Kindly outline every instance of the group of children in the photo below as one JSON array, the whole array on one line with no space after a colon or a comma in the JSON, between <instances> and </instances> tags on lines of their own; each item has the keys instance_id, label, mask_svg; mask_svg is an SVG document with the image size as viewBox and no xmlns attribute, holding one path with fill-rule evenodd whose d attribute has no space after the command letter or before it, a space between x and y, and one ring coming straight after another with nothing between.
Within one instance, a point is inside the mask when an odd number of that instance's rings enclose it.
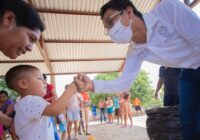
<instances>
[{"instance_id":1,"label":"group of children","mask_svg":"<svg viewBox=\"0 0 200 140\"><path fill-rule=\"evenodd\" d=\"M130 99L130 93L128 92L124 92L120 94L117 94L112 101L111 97L107 97L105 102L103 99L100 99L98 104L100 112L100 121L102 125L103 121L106 122L106 114L107 112L108 122L109 123L113 123L113 112L115 112L115 117L117 118L118 122L119 125L121 119L122 128L125 127L127 127L127 120L129 117L131 125L132 128L133 122L132 124L133 110ZM123 124L123 120L124 120L124 124Z\"/></svg>"}]
</instances>

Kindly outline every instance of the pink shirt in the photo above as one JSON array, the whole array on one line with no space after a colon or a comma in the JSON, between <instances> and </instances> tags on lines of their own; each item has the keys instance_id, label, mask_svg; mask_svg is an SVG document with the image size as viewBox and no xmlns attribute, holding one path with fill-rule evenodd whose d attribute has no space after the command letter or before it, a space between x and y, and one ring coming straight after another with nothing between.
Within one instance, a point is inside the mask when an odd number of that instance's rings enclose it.
<instances>
[{"instance_id":1,"label":"pink shirt","mask_svg":"<svg viewBox=\"0 0 200 140\"><path fill-rule=\"evenodd\" d=\"M103 102L99 102L99 108L104 108L105 107L105 103Z\"/></svg>"}]
</instances>

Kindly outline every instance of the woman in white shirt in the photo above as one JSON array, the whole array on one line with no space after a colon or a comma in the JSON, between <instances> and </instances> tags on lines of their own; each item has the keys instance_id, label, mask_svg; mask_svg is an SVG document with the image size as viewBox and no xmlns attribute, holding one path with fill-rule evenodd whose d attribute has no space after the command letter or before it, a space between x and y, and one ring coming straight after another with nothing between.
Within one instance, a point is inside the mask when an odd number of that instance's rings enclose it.
<instances>
[{"instance_id":1,"label":"woman in white shirt","mask_svg":"<svg viewBox=\"0 0 200 140\"><path fill-rule=\"evenodd\" d=\"M80 75L75 77L75 81L81 91L91 90L100 93L114 93L124 91L128 91L137 74L141 67L143 60L168 67L183 68L180 78L180 112L183 136L183 140L193 140L200 139L200 65L200 20L196 14L188 7L177 0L162 0L153 10L143 16L129 0L111 0L104 5L101 9L100 14L105 28L108 32L108 34L113 42L118 43L130 43L126 58L126 61L123 73L118 79L109 81L97 80L92 81L85 75Z\"/></svg>"}]
</instances>

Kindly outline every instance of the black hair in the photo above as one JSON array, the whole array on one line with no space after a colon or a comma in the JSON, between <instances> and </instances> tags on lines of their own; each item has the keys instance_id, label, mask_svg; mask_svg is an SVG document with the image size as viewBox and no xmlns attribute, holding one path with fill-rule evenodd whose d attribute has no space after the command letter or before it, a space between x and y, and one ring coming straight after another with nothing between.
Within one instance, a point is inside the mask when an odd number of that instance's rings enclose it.
<instances>
[{"instance_id":1,"label":"black hair","mask_svg":"<svg viewBox=\"0 0 200 140\"><path fill-rule=\"evenodd\" d=\"M0 0L0 19L4 15L6 11L10 11L14 13L15 15L16 25L19 26L23 26L28 28L32 30L39 29L41 32L45 30L44 24L43 23L39 15L34 8L33 8L27 3L22 0Z\"/></svg>"},{"instance_id":2,"label":"black hair","mask_svg":"<svg viewBox=\"0 0 200 140\"><path fill-rule=\"evenodd\" d=\"M143 16L141 12L136 9L136 8L130 0L111 0L109 1L101 7L100 12L101 19L103 19L103 17L105 13L108 9L111 9L119 11L125 10L127 7L128 6L132 7L133 11L133 13L141 19L143 20Z\"/></svg>"},{"instance_id":3,"label":"black hair","mask_svg":"<svg viewBox=\"0 0 200 140\"><path fill-rule=\"evenodd\" d=\"M105 101L109 100L108 99L108 97L105 97Z\"/></svg>"},{"instance_id":4,"label":"black hair","mask_svg":"<svg viewBox=\"0 0 200 140\"><path fill-rule=\"evenodd\" d=\"M14 89L13 85L16 83L18 78L22 73L27 72L33 70L39 70L39 69L33 66L29 65L19 65L14 67L13 67L6 73L5 78L6 83L8 87L8 88L13 89Z\"/></svg>"},{"instance_id":5,"label":"black hair","mask_svg":"<svg viewBox=\"0 0 200 140\"><path fill-rule=\"evenodd\" d=\"M124 99L128 99L129 95L130 94L125 94L124 97Z\"/></svg>"},{"instance_id":6,"label":"black hair","mask_svg":"<svg viewBox=\"0 0 200 140\"><path fill-rule=\"evenodd\" d=\"M43 74L43 78L46 82L47 80L47 75L45 74Z\"/></svg>"},{"instance_id":7,"label":"black hair","mask_svg":"<svg viewBox=\"0 0 200 140\"><path fill-rule=\"evenodd\" d=\"M69 84L65 85L65 89L70 85L67 85Z\"/></svg>"},{"instance_id":8,"label":"black hair","mask_svg":"<svg viewBox=\"0 0 200 140\"><path fill-rule=\"evenodd\" d=\"M0 94L3 94L7 96L8 98L8 92L4 90L2 90L1 89Z\"/></svg>"}]
</instances>

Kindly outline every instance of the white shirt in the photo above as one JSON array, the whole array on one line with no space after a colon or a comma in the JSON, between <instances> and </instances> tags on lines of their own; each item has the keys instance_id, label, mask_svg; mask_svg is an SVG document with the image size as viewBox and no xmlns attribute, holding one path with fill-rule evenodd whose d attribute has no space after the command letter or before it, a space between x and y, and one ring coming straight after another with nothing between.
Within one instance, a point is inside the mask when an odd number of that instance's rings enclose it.
<instances>
[{"instance_id":1,"label":"white shirt","mask_svg":"<svg viewBox=\"0 0 200 140\"><path fill-rule=\"evenodd\" d=\"M67 111L73 111L79 109L80 109L80 101L83 101L82 97L80 93L75 93L71 98L69 103L67 107Z\"/></svg>"},{"instance_id":2,"label":"white shirt","mask_svg":"<svg viewBox=\"0 0 200 140\"><path fill-rule=\"evenodd\" d=\"M106 100L106 107L108 108L113 107L113 101L112 100L108 100L107 102Z\"/></svg>"},{"instance_id":3,"label":"white shirt","mask_svg":"<svg viewBox=\"0 0 200 140\"><path fill-rule=\"evenodd\" d=\"M153 10L144 16L144 20L147 28L147 44L131 44L129 47L126 58L126 62L124 70L122 74L118 79L109 81L94 80L94 86L95 92L113 93L124 91L128 91L130 89L131 85L140 69L143 61L145 60L153 63L169 67L182 68L190 68L195 69L200 67L200 20L198 16L188 7L177 0L162 0Z\"/></svg>"},{"instance_id":4,"label":"white shirt","mask_svg":"<svg viewBox=\"0 0 200 140\"><path fill-rule=\"evenodd\" d=\"M21 99L16 103L15 108L16 114L14 119L15 127L16 132L19 137L19 140L54 140L54 133L52 123L50 120L50 117L46 116L42 116L42 114L45 108L49 103L47 102L42 98L41 97L28 95L28 96L25 97Z\"/></svg>"}]
</instances>

